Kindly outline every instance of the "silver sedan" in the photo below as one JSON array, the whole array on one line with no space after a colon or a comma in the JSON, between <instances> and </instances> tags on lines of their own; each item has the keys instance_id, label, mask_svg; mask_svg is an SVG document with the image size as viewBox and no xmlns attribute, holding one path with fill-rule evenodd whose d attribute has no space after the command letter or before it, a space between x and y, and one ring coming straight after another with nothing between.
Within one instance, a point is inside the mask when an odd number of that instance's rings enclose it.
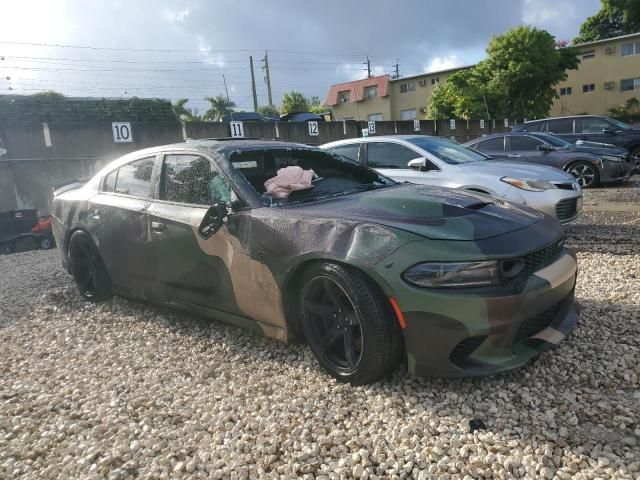
<instances>
[{"instance_id":1,"label":"silver sedan","mask_svg":"<svg viewBox=\"0 0 640 480\"><path fill-rule=\"evenodd\" d=\"M555 217L563 224L575 219L582 207L582 189L571 175L556 168L519 162L491 162L487 157L444 138L419 135L398 135L357 138L327 143L322 148L347 157L366 165L395 180L482 192L534 208Z\"/></svg>"}]
</instances>

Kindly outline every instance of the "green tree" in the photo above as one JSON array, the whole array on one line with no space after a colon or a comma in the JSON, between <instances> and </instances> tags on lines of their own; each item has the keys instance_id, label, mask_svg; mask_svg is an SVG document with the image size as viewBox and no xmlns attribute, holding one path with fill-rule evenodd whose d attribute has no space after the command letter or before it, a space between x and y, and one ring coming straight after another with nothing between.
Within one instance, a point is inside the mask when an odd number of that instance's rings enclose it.
<instances>
[{"instance_id":1,"label":"green tree","mask_svg":"<svg viewBox=\"0 0 640 480\"><path fill-rule=\"evenodd\" d=\"M567 78L567 70L578 68L578 50L572 47L557 48L555 38L546 31L528 26L521 26L512 29L500 36L493 37L487 49L487 59L479 63L476 68L481 78L488 79L488 90L501 93L505 107L505 115L511 118L534 118L547 116L554 99L558 97L555 86Z\"/></svg>"},{"instance_id":2,"label":"green tree","mask_svg":"<svg viewBox=\"0 0 640 480\"><path fill-rule=\"evenodd\" d=\"M574 43L581 43L605 39L632 33L640 32L640 0L601 0L602 5L600 10L594 15L588 18L580 27L580 34L574 39Z\"/></svg>"},{"instance_id":3,"label":"green tree","mask_svg":"<svg viewBox=\"0 0 640 480\"><path fill-rule=\"evenodd\" d=\"M309 101L302 93L298 91L292 90L292 91L284 93L282 99L280 108L280 112L283 114L305 112L309 112Z\"/></svg>"},{"instance_id":4,"label":"green tree","mask_svg":"<svg viewBox=\"0 0 640 480\"><path fill-rule=\"evenodd\" d=\"M320 114L325 113L329 110L328 109L327 107L323 105L319 97L315 96L313 96L308 100L309 106L309 111L313 113Z\"/></svg>"},{"instance_id":5,"label":"green tree","mask_svg":"<svg viewBox=\"0 0 640 480\"><path fill-rule=\"evenodd\" d=\"M180 99L175 102L172 106L173 111L178 118L183 121L194 121L200 119L193 112L191 109L186 107L188 99Z\"/></svg>"},{"instance_id":6,"label":"green tree","mask_svg":"<svg viewBox=\"0 0 640 480\"><path fill-rule=\"evenodd\" d=\"M635 97L630 97L624 104L617 106L613 107L608 110L610 114L614 116L619 117L637 114L640 110L640 100Z\"/></svg>"},{"instance_id":7,"label":"green tree","mask_svg":"<svg viewBox=\"0 0 640 480\"><path fill-rule=\"evenodd\" d=\"M273 117L277 117L279 116L279 112L277 107L272 105L266 105L264 106L258 107L258 113L259 113L264 116Z\"/></svg>"},{"instance_id":8,"label":"green tree","mask_svg":"<svg viewBox=\"0 0 640 480\"><path fill-rule=\"evenodd\" d=\"M221 121L224 116L233 113L236 104L225 97L221 95L214 97L205 97L205 100L210 103L210 108L204 113L203 118L204 120L215 121Z\"/></svg>"}]
</instances>

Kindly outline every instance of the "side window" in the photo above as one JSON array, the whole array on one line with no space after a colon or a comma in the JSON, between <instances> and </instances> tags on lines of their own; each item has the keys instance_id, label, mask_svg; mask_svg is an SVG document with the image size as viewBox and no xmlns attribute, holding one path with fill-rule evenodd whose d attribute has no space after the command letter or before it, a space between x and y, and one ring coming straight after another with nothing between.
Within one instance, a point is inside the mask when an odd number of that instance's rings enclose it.
<instances>
[{"instance_id":1,"label":"side window","mask_svg":"<svg viewBox=\"0 0 640 480\"><path fill-rule=\"evenodd\" d=\"M102 191L107 192L115 192L115 187L118 170L116 169L105 176L103 183L103 186Z\"/></svg>"},{"instance_id":2,"label":"side window","mask_svg":"<svg viewBox=\"0 0 640 480\"><path fill-rule=\"evenodd\" d=\"M367 144L367 163L369 167L376 168L397 168L408 169L407 165L409 161L420 157L420 154L400 144L381 142L371 142Z\"/></svg>"},{"instance_id":3,"label":"side window","mask_svg":"<svg viewBox=\"0 0 640 480\"><path fill-rule=\"evenodd\" d=\"M516 151L535 151L540 144L541 146L543 142L539 140L529 136L510 136L510 142L511 150Z\"/></svg>"},{"instance_id":4,"label":"side window","mask_svg":"<svg viewBox=\"0 0 640 480\"><path fill-rule=\"evenodd\" d=\"M545 121L539 121L541 122L537 122L527 123L525 126L522 130L523 131L538 132L546 131L545 127L546 123Z\"/></svg>"},{"instance_id":5,"label":"side window","mask_svg":"<svg viewBox=\"0 0 640 480\"><path fill-rule=\"evenodd\" d=\"M344 145L337 146L329 149L330 152L338 154L357 162L358 160L358 153L360 146L359 142L354 144Z\"/></svg>"},{"instance_id":6,"label":"side window","mask_svg":"<svg viewBox=\"0 0 640 480\"><path fill-rule=\"evenodd\" d=\"M580 129L582 133L603 133L604 128L605 129L613 128L609 123L601 119L597 118L581 118L580 121Z\"/></svg>"},{"instance_id":7,"label":"side window","mask_svg":"<svg viewBox=\"0 0 640 480\"><path fill-rule=\"evenodd\" d=\"M222 202L230 203L236 199L227 179L215 169L209 160L196 155L180 155L166 155L163 164L161 183L160 199L174 202L209 206L215 203Z\"/></svg>"},{"instance_id":8,"label":"side window","mask_svg":"<svg viewBox=\"0 0 640 480\"><path fill-rule=\"evenodd\" d=\"M573 118L567 118L565 119L557 119L548 121L548 131L552 133L559 134L569 134L573 133Z\"/></svg>"},{"instance_id":9,"label":"side window","mask_svg":"<svg viewBox=\"0 0 640 480\"><path fill-rule=\"evenodd\" d=\"M120 167L117 174L114 191L120 193L145 198L151 197L151 179L153 168L155 161L155 157L148 157L131 162Z\"/></svg>"},{"instance_id":10,"label":"side window","mask_svg":"<svg viewBox=\"0 0 640 480\"><path fill-rule=\"evenodd\" d=\"M504 151L504 137L502 136L497 137L485 140L478 143L474 146L474 149L482 152L487 151Z\"/></svg>"}]
</instances>

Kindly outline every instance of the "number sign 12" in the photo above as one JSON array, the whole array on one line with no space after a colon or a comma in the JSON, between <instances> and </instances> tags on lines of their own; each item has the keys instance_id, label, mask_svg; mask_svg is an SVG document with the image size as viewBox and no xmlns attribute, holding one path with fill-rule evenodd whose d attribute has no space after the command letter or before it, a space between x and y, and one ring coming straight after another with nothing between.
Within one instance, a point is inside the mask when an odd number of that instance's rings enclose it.
<instances>
[{"instance_id":1,"label":"number sign 12","mask_svg":"<svg viewBox=\"0 0 640 480\"><path fill-rule=\"evenodd\" d=\"M230 123L231 137L235 138L244 137L244 133L243 122L239 121L232 121Z\"/></svg>"},{"instance_id":2,"label":"number sign 12","mask_svg":"<svg viewBox=\"0 0 640 480\"><path fill-rule=\"evenodd\" d=\"M131 126L129 122L112 122L112 129L113 139L114 143L130 143L133 141L132 134Z\"/></svg>"},{"instance_id":3,"label":"number sign 12","mask_svg":"<svg viewBox=\"0 0 640 480\"><path fill-rule=\"evenodd\" d=\"M308 124L308 132L309 136L319 136L319 129L318 122L316 121L309 121Z\"/></svg>"}]
</instances>

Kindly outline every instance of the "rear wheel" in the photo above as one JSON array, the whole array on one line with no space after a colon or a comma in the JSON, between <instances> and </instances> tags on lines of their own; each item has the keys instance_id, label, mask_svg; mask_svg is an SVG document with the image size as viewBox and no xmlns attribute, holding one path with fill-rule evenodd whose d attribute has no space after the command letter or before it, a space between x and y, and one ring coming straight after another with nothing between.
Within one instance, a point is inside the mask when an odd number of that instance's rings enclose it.
<instances>
[{"instance_id":1,"label":"rear wheel","mask_svg":"<svg viewBox=\"0 0 640 480\"><path fill-rule=\"evenodd\" d=\"M50 235L46 235L48 236L43 236L39 238L37 242L40 249L47 250L53 248L55 244L54 245L54 240L52 236Z\"/></svg>"},{"instance_id":2,"label":"rear wheel","mask_svg":"<svg viewBox=\"0 0 640 480\"><path fill-rule=\"evenodd\" d=\"M636 173L640 173L640 146L638 146L631 151L631 156L633 160L634 164L634 168Z\"/></svg>"},{"instance_id":3,"label":"rear wheel","mask_svg":"<svg viewBox=\"0 0 640 480\"><path fill-rule=\"evenodd\" d=\"M107 299L111 297L111 282L107 271L99 253L91 237L87 232L81 231L77 231L71 235L69 243L69 259L71 272L77 286L82 296L86 299L94 302L98 302Z\"/></svg>"},{"instance_id":4,"label":"rear wheel","mask_svg":"<svg viewBox=\"0 0 640 480\"><path fill-rule=\"evenodd\" d=\"M402 335L397 322L385 299L362 273L340 264L326 262L313 265L303 275L299 304L303 331L307 342L318 361L330 374L339 380L356 384L364 384L374 382L388 375L397 367L402 355Z\"/></svg>"},{"instance_id":5,"label":"rear wheel","mask_svg":"<svg viewBox=\"0 0 640 480\"><path fill-rule=\"evenodd\" d=\"M590 188L598 185L600 180L599 172L597 168L589 162L580 161L570 165L567 169L567 172L571 174L582 188Z\"/></svg>"}]
</instances>

